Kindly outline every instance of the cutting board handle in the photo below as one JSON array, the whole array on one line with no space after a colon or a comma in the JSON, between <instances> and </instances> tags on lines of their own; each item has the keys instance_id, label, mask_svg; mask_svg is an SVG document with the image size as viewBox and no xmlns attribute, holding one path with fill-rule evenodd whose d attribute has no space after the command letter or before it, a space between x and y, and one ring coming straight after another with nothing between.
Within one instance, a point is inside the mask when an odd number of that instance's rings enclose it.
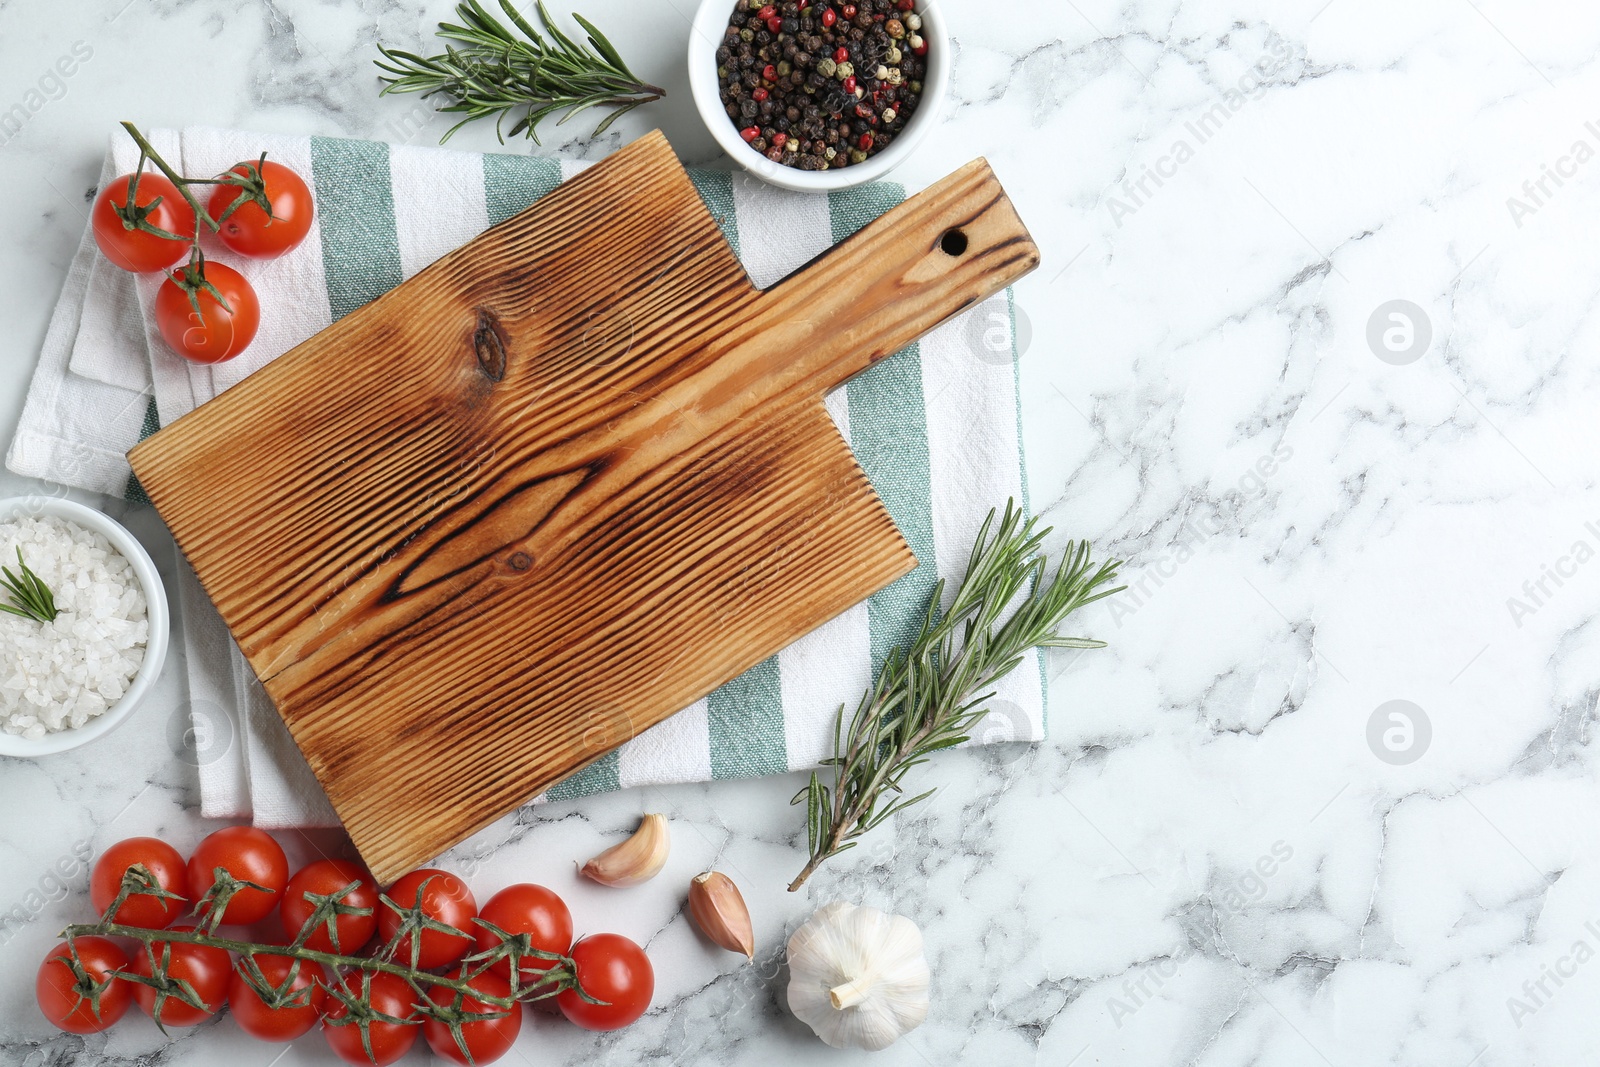
<instances>
[{"instance_id":1,"label":"cutting board handle","mask_svg":"<svg viewBox=\"0 0 1600 1067\"><path fill-rule=\"evenodd\" d=\"M783 344L758 343L750 347L770 354L750 371L823 393L910 343L948 317L987 298L1038 266L1039 251L985 159L979 158L901 204L765 292L762 320L784 331Z\"/></svg>"}]
</instances>

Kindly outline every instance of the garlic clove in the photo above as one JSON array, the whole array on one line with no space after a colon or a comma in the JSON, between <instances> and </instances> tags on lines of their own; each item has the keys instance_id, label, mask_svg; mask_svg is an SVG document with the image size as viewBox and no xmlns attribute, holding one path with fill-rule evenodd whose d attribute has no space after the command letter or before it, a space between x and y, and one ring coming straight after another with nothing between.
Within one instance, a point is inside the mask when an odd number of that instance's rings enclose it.
<instances>
[{"instance_id":1,"label":"garlic clove","mask_svg":"<svg viewBox=\"0 0 1600 1067\"><path fill-rule=\"evenodd\" d=\"M651 879L663 869L670 850L670 839L665 816L660 814L646 814L634 834L624 841L607 849L584 864L580 873L602 884L615 887L633 886Z\"/></svg>"},{"instance_id":2,"label":"garlic clove","mask_svg":"<svg viewBox=\"0 0 1600 1067\"><path fill-rule=\"evenodd\" d=\"M688 905L691 917L702 932L716 944L728 950L742 953L753 961L754 943L753 928L748 909L735 883L720 872L708 871L694 877L689 888Z\"/></svg>"},{"instance_id":3,"label":"garlic clove","mask_svg":"<svg viewBox=\"0 0 1600 1067\"><path fill-rule=\"evenodd\" d=\"M929 972L919 930L909 919L837 901L822 908L789 939L790 984L786 993L791 1011L829 1045L838 1048L858 1047L876 1051L886 1047L925 1020L929 1007Z\"/></svg>"}]
</instances>

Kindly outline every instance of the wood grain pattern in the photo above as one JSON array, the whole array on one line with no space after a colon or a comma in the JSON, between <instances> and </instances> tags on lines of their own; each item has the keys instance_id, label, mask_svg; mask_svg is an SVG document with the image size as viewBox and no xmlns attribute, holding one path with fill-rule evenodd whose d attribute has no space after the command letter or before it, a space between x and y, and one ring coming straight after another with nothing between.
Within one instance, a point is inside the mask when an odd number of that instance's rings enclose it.
<instances>
[{"instance_id":1,"label":"wood grain pattern","mask_svg":"<svg viewBox=\"0 0 1600 1067\"><path fill-rule=\"evenodd\" d=\"M362 855L381 882L392 880L894 580L916 562L822 406L824 392L1035 266L1038 253L985 163L972 163L765 292L753 288L663 137L656 133L627 147L133 449L133 467L288 725ZM952 229L966 237L959 255L940 247Z\"/></svg>"}]
</instances>

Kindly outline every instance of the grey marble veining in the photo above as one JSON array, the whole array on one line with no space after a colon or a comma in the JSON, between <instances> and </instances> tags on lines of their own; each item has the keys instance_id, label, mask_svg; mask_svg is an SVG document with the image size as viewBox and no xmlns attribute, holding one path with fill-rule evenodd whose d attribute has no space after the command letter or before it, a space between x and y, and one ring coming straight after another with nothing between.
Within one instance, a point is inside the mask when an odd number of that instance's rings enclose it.
<instances>
[{"instance_id":1,"label":"grey marble veining","mask_svg":"<svg viewBox=\"0 0 1600 1067\"><path fill-rule=\"evenodd\" d=\"M980 151L991 159L1043 250L1043 267L1016 288L1030 346L1021 364L1032 501L1059 529L1129 558L1130 590L1081 621L1110 648L1052 658L1052 740L944 756L925 772L938 795L791 895L782 888L802 861L792 779L646 790L550 806L499 823L445 858L482 888L535 879L566 893L582 930L614 929L647 943L658 967L657 1005L638 1026L601 1037L533 1016L510 1062L1431 1065L1489 1067L1588 1062L1600 1051L1600 834L1593 729L1600 661L1592 620L1600 600L1597 252L1600 10L1566 3L1197 0L1036 4L944 2L960 48L943 128L896 177L919 188ZM113 122L208 124L430 142L449 124L375 93L373 43L416 46L448 4L224 0L0 0L0 113L38 90L44 103L0 143L1 426L13 425ZM32 1009L32 972L60 925L89 911L81 854L139 832L190 845L211 828L197 817L195 772L174 756L167 734L182 697L175 661L158 693L108 742L38 763L0 759L0 1061L23 1064L329 1063L317 1035L280 1051L246 1041L225 1019L165 1041L145 1019L129 1018L109 1040L56 1036ZM900 911L922 925L935 975L930 1021L887 1053L829 1051L783 1008L782 940L816 905L838 896ZM583 8L671 99L629 116L596 142L553 131L544 150L599 156L658 124L688 161L717 157L689 102L682 58L692 4L594 0ZM679 886L712 864L736 876L754 909L761 952L753 968L705 945L682 915ZM620 837L643 809L671 814L676 849L659 881L628 892L578 884L572 864ZM79 41L94 54L58 86L39 81ZM128 518L170 568L171 545L148 510ZM300 859L339 845L327 834L290 842ZM487 149L493 134L467 129L458 142Z\"/></svg>"}]
</instances>

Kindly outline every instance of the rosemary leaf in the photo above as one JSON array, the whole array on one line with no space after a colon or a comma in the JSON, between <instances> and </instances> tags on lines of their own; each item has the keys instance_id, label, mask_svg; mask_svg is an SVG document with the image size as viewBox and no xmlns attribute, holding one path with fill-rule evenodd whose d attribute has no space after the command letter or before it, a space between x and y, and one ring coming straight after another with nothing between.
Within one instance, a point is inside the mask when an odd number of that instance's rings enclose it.
<instances>
[{"instance_id":1,"label":"rosemary leaf","mask_svg":"<svg viewBox=\"0 0 1600 1067\"><path fill-rule=\"evenodd\" d=\"M0 610L24 618L43 623L53 621L59 613L52 593L46 585L26 563L19 545L16 551L20 574L14 573L7 567L0 567L0 586L9 595L10 604L0 605Z\"/></svg>"},{"instance_id":2,"label":"rosemary leaf","mask_svg":"<svg viewBox=\"0 0 1600 1067\"><path fill-rule=\"evenodd\" d=\"M515 119L509 135L523 134L538 144L537 126L545 117L563 111L557 125L588 109L598 107L608 111L591 136L598 136L623 114L637 106L664 97L665 90L637 79L610 41L591 22L575 14L574 18L588 36L586 45L564 34L540 1L536 10L547 40L508 0L499 3L511 26L504 25L476 0L462 0L455 11L460 23L440 22L437 35L446 42L444 53L430 56L379 46L382 93L420 93L425 99L438 96L449 102L437 105L437 111L467 116L443 135L441 144L463 125L480 118L496 117L496 136L505 141L501 125L508 115Z\"/></svg>"},{"instance_id":3,"label":"rosemary leaf","mask_svg":"<svg viewBox=\"0 0 1600 1067\"><path fill-rule=\"evenodd\" d=\"M835 724L834 756L822 762L832 769L831 786L816 773L791 802L806 804L809 861L789 888L795 892L824 861L854 846L857 838L894 815L927 799L934 790L903 797L902 779L932 753L968 741L971 728L985 715L994 683L1017 666L1029 649L1040 647L1097 648L1104 642L1061 635L1060 630L1070 614L1125 587L1107 587L1115 578L1119 562L1094 565L1087 542L1069 542L1052 576L1040 547L1050 528L1039 529L1009 502L998 524L992 510L979 531L964 575L947 610L940 614L945 583L936 583L920 628L906 649L893 649L847 723L842 706Z\"/></svg>"}]
</instances>

